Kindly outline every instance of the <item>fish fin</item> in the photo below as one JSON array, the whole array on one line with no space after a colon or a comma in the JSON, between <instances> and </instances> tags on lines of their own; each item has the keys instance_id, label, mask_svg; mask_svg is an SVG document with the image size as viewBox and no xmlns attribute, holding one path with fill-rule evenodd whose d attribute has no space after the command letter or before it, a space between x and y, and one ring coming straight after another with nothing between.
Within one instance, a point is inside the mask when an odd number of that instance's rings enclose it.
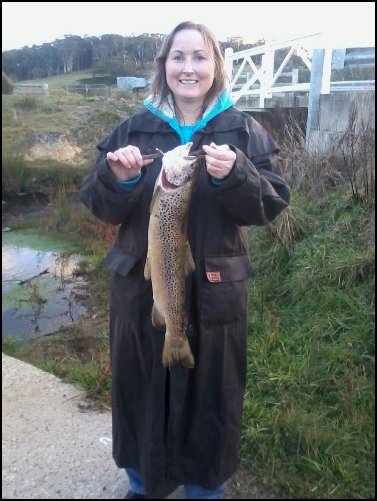
<instances>
[{"instance_id":1,"label":"fish fin","mask_svg":"<svg viewBox=\"0 0 377 501\"><path fill-rule=\"evenodd\" d=\"M192 255L191 249L188 241L186 244L186 248L185 267L185 275L187 276L192 272L195 270L195 264Z\"/></svg>"},{"instance_id":2,"label":"fish fin","mask_svg":"<svg viewBox=\"0 0 377 501\"><path fill-rule=\"evenodd\" d=\"M157 182L156 182L153 193L150 205L150 212L151 214L155 201L157 198L161 190L161 188L162 187L158 186Z\"/></svg>"},{"instance_id":3,"label":"fish fin","mask_svg":"<svg viewBox=\"0 0 377 501\"><path fill-rule=\"evenodd\" d=\"M146 280L150 280L151 278L151 268L150 264L149 257L147 256L144 269L144 277Z\"/></svg>"},{"instance_id":4,"label":"fish fin","mask_svg":"<svg viewBox=\"0 0 377 501\"><path fill-rule=\"evenodd\" d=\"M182 337L171 337L166 333L162 357L162 362L165 368L172 365L180 364L188 368L193 368L195 365L194 359L186 334Z\"/></svg>"},{"instance_id":5,"label":"fish fin","mask_svg":"<svg viewBox=\"0 0 377 501\"><path fill-rule=\"evenodd\" d=\"M151 317L152 325L156 328L161 327L159 328L164 327L166 326L165 319L164 315L161 313L155 303L154 303L152 308L152 312Z\"/></svg>"}]
</instances>

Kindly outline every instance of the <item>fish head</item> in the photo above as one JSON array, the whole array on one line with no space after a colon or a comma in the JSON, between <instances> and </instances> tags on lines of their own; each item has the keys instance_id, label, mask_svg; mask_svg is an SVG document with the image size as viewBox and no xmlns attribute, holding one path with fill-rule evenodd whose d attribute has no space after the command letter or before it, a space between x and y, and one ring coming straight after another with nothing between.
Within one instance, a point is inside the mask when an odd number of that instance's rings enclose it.
<instances>
[{"instance_id":1,"label":"fish head","mask_svg":"<svg viewBox=\"0 0 377 501\"><path fill-rule=\"evenodd\" d=\"M162 161L161 178L161 185L166 190L172 190L180 188L184 186L191 181L198 159L196 156L189 156L189 151L193 143L191 142L184 145L181 145L165 153Z\"/></svg>"}]
</instances>

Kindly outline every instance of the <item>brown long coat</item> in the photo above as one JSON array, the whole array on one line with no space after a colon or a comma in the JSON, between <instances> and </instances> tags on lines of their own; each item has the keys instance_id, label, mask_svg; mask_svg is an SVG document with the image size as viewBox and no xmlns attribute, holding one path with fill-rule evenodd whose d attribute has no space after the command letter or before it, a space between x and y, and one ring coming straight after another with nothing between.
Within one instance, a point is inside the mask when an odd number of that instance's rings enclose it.
<instances>
[{"instance_id":1,"label":"brown long coat","mask_svg":"<svg viewBox=\"0 0 377 501\"><path fill-rule=\"evenodd\" d=\"M127 191L116 181L106 162L105 153L130 144L138 146L142 153L152 152L157 148L167 152L180 144L177 134L164 122L148 111L141 112L123 123L98 145L100 152L94 171L83 180L80 199L99 218L113 224L121 224L116 243L104 262L111 271L111 294L110 339L112 370L113 455L117 466L134 468L140 472L150 498L163 496L181 484L195 484L211 489L228 479L237 468L243 402L246 377L247 285L251 270L248 254L246 225L264 225L275 218L289 204L289 189L280 176L278 147L264 129L252 118L232 107L212 119L203 130L195 133L193 149L212 142L230 145L237 154L236 165L226 180L219 186L214 186L203 165L195 185L190 210L188 235L196 267L188 283L187 305L190 321L186 332L196 361L194 370L175 366L165 370L161 362L164 332L152 328L150 317L152 302L151 283L144 280L143 271L146 257L149 208L155 181L161 166L161 159L142 170L143 178L134 189Z\"/></svg>"}]
</instances>

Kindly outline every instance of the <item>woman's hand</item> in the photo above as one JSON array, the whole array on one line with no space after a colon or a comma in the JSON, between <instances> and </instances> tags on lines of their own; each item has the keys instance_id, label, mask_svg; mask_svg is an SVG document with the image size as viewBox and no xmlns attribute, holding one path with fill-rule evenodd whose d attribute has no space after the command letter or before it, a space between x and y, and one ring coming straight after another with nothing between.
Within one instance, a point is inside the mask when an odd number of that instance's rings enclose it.
<instances>
[{"instance_id":1,"label":"woman's hand","mask_svg":"<svg viewBox=\"0 0 377 501\"><path fill-rule=\"evenodd\" d=\"M153 159L147 159L143 160L142 156L138 147L130 145L119 149L114 152L108 152L106 156L110 169L119 181L125 181L136 177L140 173L141 167L148 165L153 162Z\"/></svg>"},{"instance_id":2,"label":"woman's hand","mask_svg":"<svg viewBox=\"0 0 377 501\"><path fill-rule=\"evenodd\" d=\"M206 154L205 157L206 161L207 171L212 177L218 179L222 179L226 177L231 171L235 163L236 157L236 153L232 150L231 150L227 144L221 145L216 145L214 142L209 145L204 145L202 147Z\"/></svg>"}]
</instances>

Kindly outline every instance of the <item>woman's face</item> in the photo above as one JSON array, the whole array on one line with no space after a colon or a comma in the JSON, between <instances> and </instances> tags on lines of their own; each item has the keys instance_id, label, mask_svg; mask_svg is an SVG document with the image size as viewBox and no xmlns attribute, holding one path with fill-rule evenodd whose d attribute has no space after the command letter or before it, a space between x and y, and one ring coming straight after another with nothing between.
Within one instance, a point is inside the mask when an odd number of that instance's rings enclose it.
<instances>
[{"instance_id":1,"label":"woman's face","mask_svg":"<svg viewBox=\"0 0 377 501\"><path fill-rule=\"evenodd\" d=\"M200 32L190 29L180 30L174 37L172 45L165 64L166 77L167 83L177 103L182 102L186 102L202 104L206 94L211 87L214 79L214 65L213 58Z\"/></svg>"}]
</instances>

